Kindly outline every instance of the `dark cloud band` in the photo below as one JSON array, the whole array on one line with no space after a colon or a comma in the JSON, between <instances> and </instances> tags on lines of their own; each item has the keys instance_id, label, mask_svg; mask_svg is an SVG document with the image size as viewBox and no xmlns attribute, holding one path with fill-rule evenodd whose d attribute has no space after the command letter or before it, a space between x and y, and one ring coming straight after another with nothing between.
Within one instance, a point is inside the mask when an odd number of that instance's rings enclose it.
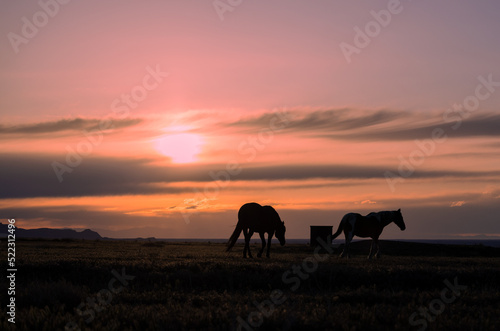
<instances>
[{"instance_id":1,"label":"dark cloud band","mask_svg":"<svg viewBox=\"0 0 500 331\"><path fill-rule=\"evenodd\" d=\"M138 194L182 193L189 189L168 186L169 183L184 182L196 182L203 183L215 181L236 180L252 181L257 180L294 180L298 181L312 179L385 179L384 174L391 167L327 164L329 165L253 165L249 166L241 165L242 171L234 176L224 174L226 166L221 164L199 165L165 166L153 165L150 159L88 158L59 184L51 164L58 157L50 155L2 154L0 166L0 187L0 198L61 197L84 196L131 195ZM413 173L412 178L444 178L448 177L465 178L483 178L489 176L500 176L500 172L424 170Z\"/></svg>"}]
</instances>

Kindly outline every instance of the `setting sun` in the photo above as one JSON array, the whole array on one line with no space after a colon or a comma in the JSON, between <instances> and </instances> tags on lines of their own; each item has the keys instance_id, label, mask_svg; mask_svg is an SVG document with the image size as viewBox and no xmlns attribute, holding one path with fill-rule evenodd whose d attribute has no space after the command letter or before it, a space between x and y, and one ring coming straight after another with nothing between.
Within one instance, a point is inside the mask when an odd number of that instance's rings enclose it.
<instances>
[{"instance_id":1,"label":"setting sun","mask_svg":"<svg viewBox=\"0 0 500 331\"><path fill-rule=\"evenodd\" d=\"M170 158L173 163L189 163L197 161L197 155L201 152L202 139L200 135L188 133L175 133L163 136L155 141L155 147L158 152Z\"/></svg>"}]
</instances>

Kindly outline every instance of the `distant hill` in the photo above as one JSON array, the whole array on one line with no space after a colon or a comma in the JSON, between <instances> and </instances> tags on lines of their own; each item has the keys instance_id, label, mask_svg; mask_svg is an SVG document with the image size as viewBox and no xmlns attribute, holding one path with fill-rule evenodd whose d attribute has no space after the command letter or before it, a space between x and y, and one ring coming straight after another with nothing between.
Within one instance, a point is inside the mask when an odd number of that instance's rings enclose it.
<instances>
[{"instance_id":1,"label":"distant hill","mask_svg":"<svg viewBox=\"0 0 500 331\"><path fill-rule=\"evenodd\" d=\"M86 229L80 232L75 230L69 229L57 229L47 228L29 229L17 228L15 232L16 238L31 238L54 239L82 239L91 240L102 239L102 237L96 232L89 229ZM5 238L8 234L8 225L0 223L0 235Z\"/></svg>"}]
</instances>

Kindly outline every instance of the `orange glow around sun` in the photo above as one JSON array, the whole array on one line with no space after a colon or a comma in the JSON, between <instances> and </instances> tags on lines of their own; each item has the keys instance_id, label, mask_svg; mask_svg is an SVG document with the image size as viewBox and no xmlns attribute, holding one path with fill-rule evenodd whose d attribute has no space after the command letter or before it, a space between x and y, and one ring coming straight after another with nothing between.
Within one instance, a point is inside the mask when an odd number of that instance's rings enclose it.
<instances>
[{"instance_id":1,"label":"orange glow around sun","mask_svg":"<svg viewBox=\"0 0 500 331\"><path fill-rule=\"evenodd\" d=\"M201 148L203 141L200 135L196 134L180 132L182 133L175 133L164 135L155 141L155 149L161 154L170 158L173 163L189 163L196 162L198 154L201 152Z\"/></svg>"}]
</instances>

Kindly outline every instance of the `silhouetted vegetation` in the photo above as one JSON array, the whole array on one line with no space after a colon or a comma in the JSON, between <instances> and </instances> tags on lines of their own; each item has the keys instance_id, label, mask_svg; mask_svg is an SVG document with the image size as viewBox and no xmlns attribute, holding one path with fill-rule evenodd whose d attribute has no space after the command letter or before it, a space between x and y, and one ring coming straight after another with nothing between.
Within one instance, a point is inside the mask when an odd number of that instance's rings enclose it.
<instances>
[{"instance_id":1,"label":"silhouetted vegetation","mask_svg":"<svg viewBox=\"0 0 500 331\"><path fill-rule=\"evenodd\" d=\"M292 288L297 283L283 282L284 272L293 270L293 266L302 266L304 259L314 257L313 248L303 245L292 245L274 249L272 258L241 259L243 245L237 244L232 253L226 253L224 244L182 243L162 243L131 241L50 241L18 240L16 249L18 269L16 281L16 299L17 305L16 330L61 330L72 320L84 330L160 330L191 329L220 330L237 329L239 317L244 320L257 309L255 304L269 299L273 290L280 289L287 299L273 308L273 312L263 319L261 328L297 330L334 329L345 330L362 329L379 330L392 329L417 330L419 327L409 325L409 317L421 307L428 307L432 300L440 298L444 280L452 281L457 277L458 283L467 287L454 302L446 304L443 312L432 322L428 322L428 329L481 330L499 329L500 325L498 298L500 294L500 249L481 246L451 246L382 241L384 255L379 260L366 260L366 247L370 241L354 242L351 247L352 259L339 259L340 248L325 261L319 261L315 270L299 281L298 288ZM119 293L113 294L110 302L87 324L75 309L89 298L96 298L99 291L108 288L113 269L121 273L123 267L127 275L135 276ZM8 314L2 313L0 319L0 330L15 329L7 321ZM0 282L2 290L8 286L3 276ZM1 306L6 307L6 297L1 295ZM1 269L6 270L6 259L1 260Z\"/></svg>"}]
</instances>

